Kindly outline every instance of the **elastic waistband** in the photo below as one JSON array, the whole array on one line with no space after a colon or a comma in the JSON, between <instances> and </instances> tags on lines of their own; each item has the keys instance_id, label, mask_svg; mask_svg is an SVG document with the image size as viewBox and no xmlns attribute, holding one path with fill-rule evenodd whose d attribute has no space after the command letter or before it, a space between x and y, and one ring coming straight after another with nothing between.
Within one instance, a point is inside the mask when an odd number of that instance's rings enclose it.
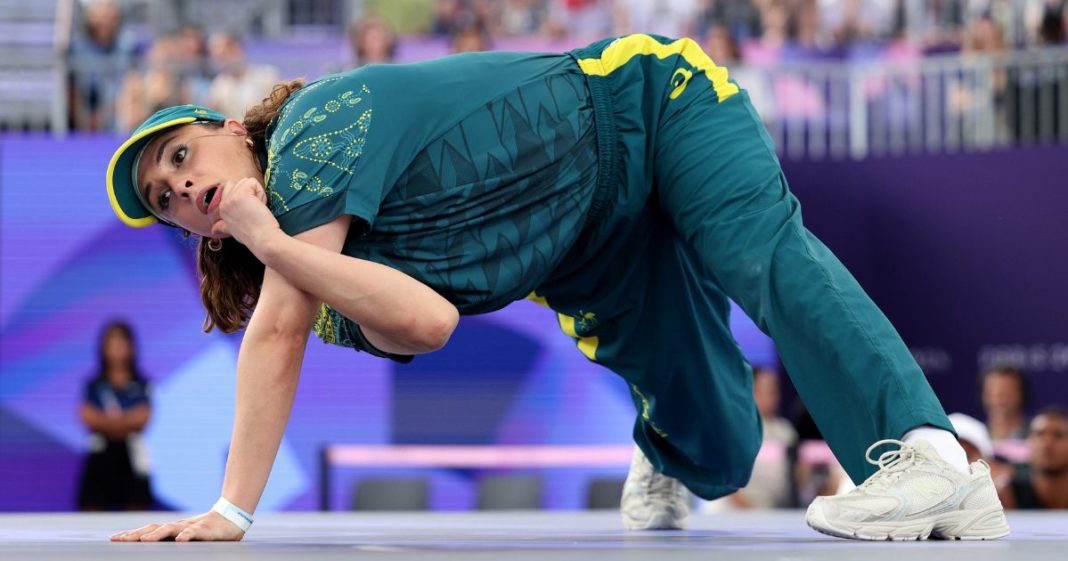
<instances>
[{"instance_id":1,"label":"elastic waistband","mask_svg":"<svg viewBox=\"0 0 1068 561\"><path fill-rule=\"evenodd\" d=\"M586 238L596 231L609 211L614 186L616 182L618 165L617 140L617 130L614 122L613 101L609 83L605 77L584 74L589 90L594 113L594 120L597 139L598 173L594 195L579 240ZM579 60L575 59L577 65Z\"/></svg>"}]
</instances>

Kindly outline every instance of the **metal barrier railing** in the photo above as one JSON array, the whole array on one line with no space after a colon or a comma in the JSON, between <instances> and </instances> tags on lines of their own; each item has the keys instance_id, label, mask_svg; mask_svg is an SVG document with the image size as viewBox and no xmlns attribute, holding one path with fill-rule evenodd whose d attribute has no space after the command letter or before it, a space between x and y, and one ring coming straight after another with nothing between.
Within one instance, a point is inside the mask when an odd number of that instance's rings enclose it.
<instances>
[{"instance_id":1,"label":"metal barrier railing","mask_svg":"<svg viewBox=\"0 0 1068 561\"><path fill-rule=\"evenodd\" d=\"M837 62L800 62L767 67L731 66L731 73L752 98L764 120L781 156L787 159L834 159L983 150L1016 145L1068 143L1068 49L1053 48L980 55L974 54L942 55L907 61ZM65 68L60 56L51 75L52 95L43 96L38 87L24 102L38 102L47 96L53 101L52 118L31 123L29 128L46 127L61 135L66 111ZM10 81L2 98L17 97L35 81ZM17 100L8 99L10 111L0 111L0 122L16 117ZM315 76L321 69L311 68L308 75ZM272 61L288 68L287 61ZM307 65L307 60L292 62Z\"/></svg>"},{"instance_id":2,"label":"metal barrier railing","mask_svg":"<svg viewBox=\"0 0 1068 561\"><path fill-rule=\"evenodd\" d=\"M754 100L782 156L791 159L839 158L983 150L1012 145L1068 143L1068 49L1045 49L990 55L942 55L909 62L880 61L869 63L805 63L762 68L736 68L733 73Z\"/></svg>"}]
</instances>

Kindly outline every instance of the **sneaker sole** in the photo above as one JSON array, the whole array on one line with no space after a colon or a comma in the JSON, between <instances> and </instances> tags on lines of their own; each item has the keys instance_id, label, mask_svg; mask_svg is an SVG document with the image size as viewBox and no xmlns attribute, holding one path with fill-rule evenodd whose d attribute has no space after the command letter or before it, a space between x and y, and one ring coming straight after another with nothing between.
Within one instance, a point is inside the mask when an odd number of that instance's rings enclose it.
<instances>
[{"instance_id":1,"label":"sneaker sole","mask_svg":"<svg viewBox=\"0 0 1068 561\"><path fill-rule=\"evenodd\" d=\"M661 513L646 519L639 520L628 516L624 516L623 521L624 528L629 531L664 530L685 530L687 525L685 519L681 520L667 513Z\"/></svg>"},{"instance_id":2,"label":"sneaker sole","mask_svg":"<svg viewBox=\"0 0 1068 561\"><path fill-rule=\"evenodd\" d=\"M909 521L872 523L838 522L834 524L830 523L823 514L821 509L809 509L806 515L806 523L815 530L824 534L841 538L872 541L919 541L931 538L950 540L992 540L1007 536L1010 532L1002 507L998 506L979 511L972 510L960 511Z\"/></svg>"}]
</instances>

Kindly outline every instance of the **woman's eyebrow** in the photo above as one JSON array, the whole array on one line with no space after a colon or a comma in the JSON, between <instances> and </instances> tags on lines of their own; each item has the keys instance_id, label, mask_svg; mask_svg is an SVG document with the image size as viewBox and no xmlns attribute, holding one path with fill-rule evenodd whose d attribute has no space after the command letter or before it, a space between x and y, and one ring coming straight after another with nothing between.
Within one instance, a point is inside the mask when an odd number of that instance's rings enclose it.
<instances>
[{"instance_id":1,"label":"woman's eyebrow","mask_svg":"<svg viewBox=\"0 0 1068 561\"><path fill-rule=\"evenodd\" d=\"M172 134L164 140L162 141L160 145L157 149L155 160L155 164L158 166L161 162L162 156L164 152L165 148L170 141L174 139L175 135Z\"/></svg>"},{"instance_id":2,"label":"woman's eyebrow","mask_svg":"<svg viewBox=\"0 0 1068 561\"><path fill-rule=\"evenodd\" d=\"M148 181L145 185L144 196L145 201L153 211L156 211L155 205L153 204L151 195L152 187L152 183Z\"/></svg>"}]
</instances>

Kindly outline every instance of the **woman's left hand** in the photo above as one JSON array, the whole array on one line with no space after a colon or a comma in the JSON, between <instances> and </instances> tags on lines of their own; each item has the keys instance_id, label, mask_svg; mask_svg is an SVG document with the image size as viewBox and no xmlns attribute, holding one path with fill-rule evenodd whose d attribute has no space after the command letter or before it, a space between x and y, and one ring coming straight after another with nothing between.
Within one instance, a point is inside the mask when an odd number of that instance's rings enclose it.
<instances>
[{"instance_id":1,"label":"woman's left hand","mask_svg":"<svg viewBox=\"0 0 1068 561\"><path fill-rule=\"evenodd\" d=\"M222 199L219 206L220 220L213 225L212 230L213 235L221 237L232 236L255 253L258 246L266 237L280 230L278 222L267 207L267 198L265 190L257 179L249 177L236 181L227 182L222 188Z\"/></svg>"}]
</instances>

